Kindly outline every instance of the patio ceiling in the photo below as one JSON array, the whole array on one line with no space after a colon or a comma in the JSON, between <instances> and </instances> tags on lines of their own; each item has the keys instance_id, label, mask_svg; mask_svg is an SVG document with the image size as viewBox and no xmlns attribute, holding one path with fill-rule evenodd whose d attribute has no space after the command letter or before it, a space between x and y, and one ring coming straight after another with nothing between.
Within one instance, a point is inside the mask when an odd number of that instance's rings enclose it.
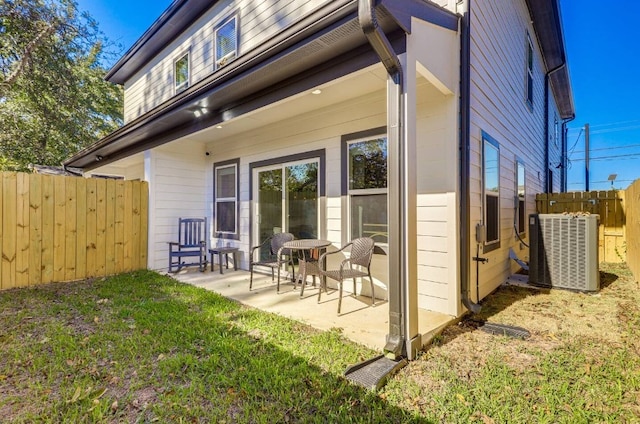
<instances>
[{"instance_id":1,"label":"patio ceiling","mask_svg":"<svg viewBox=\"0 0 640 424\"><path fill-rule=\"evenodd\" d=\"M299 116L374 92L379 91L384 92L387 75L384 68L380 63L327 83L312 88L321 90L321 94L313 94L311 89L239 116L234 117L220 124L222 128L210 127L188 135L181 140L189 140L201 142L210 142L220 139L224 139L236 135Z\"/></svg>"}]
</instances>

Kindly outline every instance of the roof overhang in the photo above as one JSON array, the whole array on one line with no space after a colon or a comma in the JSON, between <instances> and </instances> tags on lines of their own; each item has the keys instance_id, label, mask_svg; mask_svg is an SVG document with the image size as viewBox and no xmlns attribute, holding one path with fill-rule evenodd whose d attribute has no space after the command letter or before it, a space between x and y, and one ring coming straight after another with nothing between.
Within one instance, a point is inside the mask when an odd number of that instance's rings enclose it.
<instances>
[{"instance_id":1,"label":"roof overhang","mask_svg":"<svg viewBox=\"0 0 640 424\"><path fill-rule=\"evenodd\" d=\"M378 59L364 36L357 19L357 0L335 0L296 23L253 51L241 56L225 67L117 130L65 161L64 165L90 170L224 122L322 84L377 63ZM406 50L405 30L399 19L382 5L379 11L380 25L389 36L398 55ZM420 18L457 23L457 17L451 13L420 0L402 0L413 7L417 4L425 5ZM176 1L170 9L182 2Z\"/></svg>"},{"instance_id":2,"label":"roof overhang","mask_svg":"<svg viewBox=\"0 0 640 424\"><path fill-rule=\"evenodd\" d=\"M174 0L168 8L162 14L116 63L104 78L111 82L122 85L154 57L164 48L218 1L196 0Z\"/></svg>"},{"instance_id":3,"label":"roof overhang","mask_svg":"<svg viewBox=\"0 0 640 424\"><path fill-rule=\"evenodd\" d=\"M531 16L539 44L541 48L546 68L549 75L551 86L561 118L566 119L574 117L575 113L573 98L568 68L564 38L563 34L559 0L526 0L527 5Z\"/></svg>"}]
</instances>

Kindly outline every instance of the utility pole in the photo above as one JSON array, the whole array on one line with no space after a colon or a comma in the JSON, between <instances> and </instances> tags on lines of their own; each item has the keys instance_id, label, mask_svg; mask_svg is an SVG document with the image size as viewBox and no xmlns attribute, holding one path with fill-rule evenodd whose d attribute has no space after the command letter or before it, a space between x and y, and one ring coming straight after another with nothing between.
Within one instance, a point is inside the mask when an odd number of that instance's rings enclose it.
<instances>
[{"instance_id":1,"label":"utility pole","mask_svg":"<svg viewBox=\"0 0 640 424\"><path fill-rule=\"evenodd\" d=\"M589 129L589 124L587 123L584 128L585 132L585 191L589 192L589 136L590 138Z\"/></svg>"}]
</instances>

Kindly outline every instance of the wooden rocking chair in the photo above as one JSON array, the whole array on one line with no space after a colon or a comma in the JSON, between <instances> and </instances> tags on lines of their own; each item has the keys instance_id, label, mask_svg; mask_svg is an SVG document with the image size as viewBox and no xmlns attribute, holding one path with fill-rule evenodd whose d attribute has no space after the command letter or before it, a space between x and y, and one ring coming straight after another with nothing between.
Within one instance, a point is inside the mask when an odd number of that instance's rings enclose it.
<instances>
[{"instance_id":1,"label":"wooden rocking chair","mask_svg":"<svg viewBox=\"0 0 640 424\"><path fill-rule=\"evenodd\" d=\"M179 272L182 267L193 265L198 265L201 272L205 271L207 264L206 245L206 236L207 222L206 218L179 218L179 242L169 242L170 251L169 252L169 272ZM190 262L185 262L185 258L197 258Z\"/></svg>"}]
</instances>

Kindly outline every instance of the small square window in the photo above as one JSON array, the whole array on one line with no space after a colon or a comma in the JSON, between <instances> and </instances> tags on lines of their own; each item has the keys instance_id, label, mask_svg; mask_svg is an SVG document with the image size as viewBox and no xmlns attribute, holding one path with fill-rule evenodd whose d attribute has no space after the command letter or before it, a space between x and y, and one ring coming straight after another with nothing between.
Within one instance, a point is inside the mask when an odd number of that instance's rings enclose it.
<instances>
[{"instance_id":1,"label":"small square window","mask_svg":"<svg viewBox=\"0 0 640 424\"><path fill-rule=\"evenodd\" d=\"M189 81L190 77L189 72L189 53L186 53L174 62L174 71L175 93L177 94L185 90L189 87Z\"/></svg>"},{"instance_id":2,"label":"small square window","mask_svg":"<svg viewBox=\"0 0 640 424\"><path fill-rule=\"evenodd\" d=\"M218 69L224 66L237 57L237 18L234 16L226 21L215 30L215 68Z\"/></svg>"}]
</instances>

